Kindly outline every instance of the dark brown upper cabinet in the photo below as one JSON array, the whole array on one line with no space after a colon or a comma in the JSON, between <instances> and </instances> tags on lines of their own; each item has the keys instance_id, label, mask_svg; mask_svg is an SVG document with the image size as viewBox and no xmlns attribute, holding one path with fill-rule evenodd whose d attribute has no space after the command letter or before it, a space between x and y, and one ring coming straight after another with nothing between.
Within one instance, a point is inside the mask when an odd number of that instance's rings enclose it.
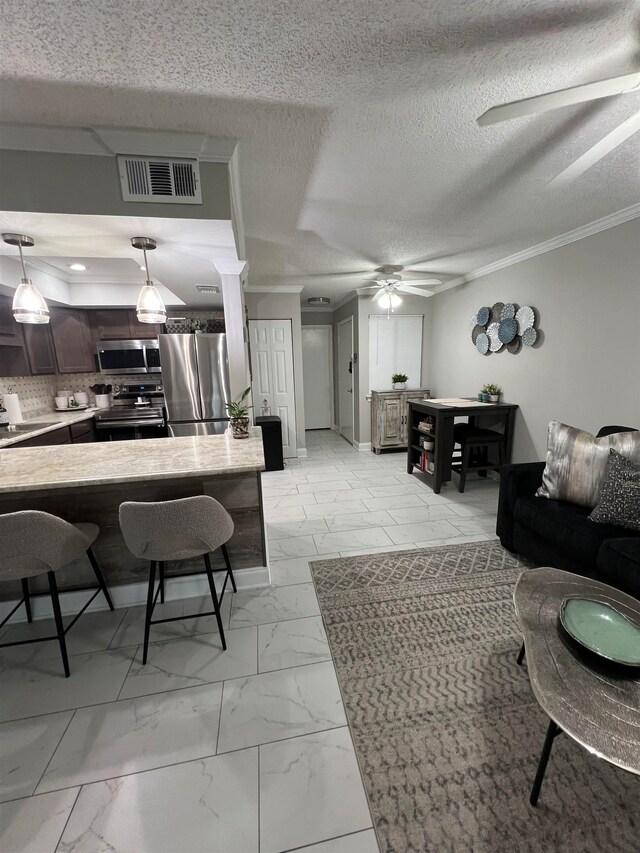
<instances>
[{"instance_id":1,"label":"dark brown upper cabinet","mask_svg":"<svg viewBox=\"0 0 640 853\"><path fill-rule=\"evenodd\" d=\"M94 336L95 340L146 339L155 338L164 330L161 325L139 323L135 310L123 309L99 309L92 312L93 318Z\"/></svg>"},{"instance_id":2,"label":"dark brown upper cabinet","mask_svg":"<svg viewBox=\"0 0 640 853\"><path fill-rule=\"evenodd\" d=\"M56 366L54 347L51 328L50 324L40 325L25 324L23 328L24 342L31 375L55 374Z\"/></svg>"},{"instance_id":3,"label":"dark brown upper cabinet","mask_svg":"<svg viewBox=\"0 0 640 853\"><path fill-rule=\"evenodd\" d=\"M70 308L56 308L51 310L51 330L53 338L58 373L68 373L95 372L96 368L93 343L88 315L86 311Z\"/></svg>"},{"instance_id":4,"label":"dark brown upper cabinet","mask_svg":"<svg viewBox=\"0 0 640 853\"><path fill-rule=\"evenodd\" d=\"M4 295L0 295L0 345L5 346L23 346L23 339L21 331L22 324L17 323L13 316L12 309L12 298Z\"/></svg>"}]
</instances>

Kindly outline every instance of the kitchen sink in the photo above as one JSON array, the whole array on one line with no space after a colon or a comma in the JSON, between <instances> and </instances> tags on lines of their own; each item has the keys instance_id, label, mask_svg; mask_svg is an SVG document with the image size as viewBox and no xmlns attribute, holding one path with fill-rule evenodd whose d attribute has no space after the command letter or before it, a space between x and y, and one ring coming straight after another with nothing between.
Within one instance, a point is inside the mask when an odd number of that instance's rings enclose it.
<instances>
[{"instance_id":1,"label":"kitchen sink","mask_svg":"<svg viewBox=\"0 0 640 853\"><path fill-rule=\"evenodd\" d=\"M0 427L0 438L4 433L23 432L29 432L41 429L60 425L59 422L38 422L40 423L30 422L31 423L26 423L10 425L6 427Z\"/></svg>"}]
</instances>

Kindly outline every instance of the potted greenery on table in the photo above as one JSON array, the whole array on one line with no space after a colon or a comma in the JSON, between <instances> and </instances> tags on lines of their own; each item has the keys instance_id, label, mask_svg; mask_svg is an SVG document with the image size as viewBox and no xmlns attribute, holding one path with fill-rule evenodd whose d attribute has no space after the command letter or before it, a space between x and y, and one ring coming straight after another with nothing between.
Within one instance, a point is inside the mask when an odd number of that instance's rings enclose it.
<instances>
[{"instance_id":1,"label":"potted greenery on table","mask_svg":"<svg viewBox=\"0 0 640 853\"><path fill-rule=\"evenodd\" d=\"M247 438L249 435L249 423L248 412L251 407L243 404L252 389L249 386L243 393L238 401L234 401L226 404L227 411L230 417L230 423L233 437L238 439Z\"/></svg>"},{"instance_id":2,"label":"potted greenery on table","mask_svg":"<svg viewBox=\"0 0 640 853\"><path fill-rule=\"evenodd\" d=\"M500 396L502 392L502 388L496 384L488 383L483 386L482 390L482 394L487 396L489 402L493 402L495 403L499 402Z\"/></svg>"},{"instance_id":3,"label":"potted greenery on table","mask_svg":"<svg viewBox=\"0 0 640 853\"><path fill-rule=\"evenodd\" d=\"M401 373L397 373L392 375L392 386L394 390L406 390L406 383L408 379L408 375Z\"/></svg>"}]
</instances>

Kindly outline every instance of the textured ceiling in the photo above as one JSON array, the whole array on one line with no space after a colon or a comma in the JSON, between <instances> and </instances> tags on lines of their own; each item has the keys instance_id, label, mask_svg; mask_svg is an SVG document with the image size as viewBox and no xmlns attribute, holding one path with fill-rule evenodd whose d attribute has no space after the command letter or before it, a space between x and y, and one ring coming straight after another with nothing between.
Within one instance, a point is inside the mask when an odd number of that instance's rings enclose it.
<instances>
[{"instance_id":1,"label":"textured ceiling","mask_svg":"<svg viewBox=\"0 0 640 853\"><path fill-rule=\"evenodd\" d=\"M485 128L477 127L476 117L495 104L635 70L640 67L638 6L635 0L528 0L435 0L420 2L405 0L182 0L157 0L152 5L134 0L52 4L46 0L6 0L3 11L2 70L2 120L8 122L67 125L106 125L198 131L239 140L240 174L251 285L303 284L303 297L322 294L338 297L360 283L360 273L389 262L453 278L635 203L640 199L640 136L633 137L568 187L547 190L546 183L640 106L640 94L636 93Z\"/></svg>"}]
</instances>

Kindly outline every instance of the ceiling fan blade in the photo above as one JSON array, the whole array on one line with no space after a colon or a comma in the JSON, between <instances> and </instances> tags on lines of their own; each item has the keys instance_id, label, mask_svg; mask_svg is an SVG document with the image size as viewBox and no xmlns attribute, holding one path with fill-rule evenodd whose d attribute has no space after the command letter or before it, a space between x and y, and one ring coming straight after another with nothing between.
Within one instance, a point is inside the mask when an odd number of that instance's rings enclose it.
<instances>
[{"instance_id":1,"label":"ceiling fan blade","mask_svg":"<svg viewBox=\"0 0 640 853\"><path fill-rule=\"evenodd\" d=\"M548 183L546 187L553 187L563 185L575 179L585 172L636 132L640 131L640 110L632 115L582 155Z\"/></svg>"},{"instance_id":2,"label":"ceiling fan blade","mask_svg":"<svg viewBox=\"0 0 640 853\"><path fill-rule=\"evenodd\" d=\"M538 113L632 91L640 87L640 71L629 74L564 89L508 103L491 108L481 115L477 120L479 126L485 126L527 115Z\"/></svg>"},{"instance_id":3,"label":"ceiling fan blade","mask_svg":"<svg viewBox=\"0 0 640 853\"><path fill-rule=\"evenodd\" d=\"M373 296L373 300L371 301L375 302L379 301L385 293L385 289L383 288L379 288L377 293Z\"/></svg>"},{"instance_id":4,"label":"ceiling fan blade","mask_svg":"<svg viewBox=\"0 0 640 853\"><path fill-rule=\"evenodd\" d=\"M413 287L403 283L404 284L399 285L397 289L402 292L425 297L429 297L433 295L432 291L425 290L415 287Z\"/></svg>"},{"instance_id":5,"label":"ceiling fan blade","mask_svg":"<svg viewBox=\"0 0 640 853\"><path fill-rule=\"evenodd\" d=\"M381 285L372 285L374 286L363 287L357 289L362 291L369 290L377 290L381 289Z\"/></svg>"},{"instance_id":6,"label":"ceiling fan blade","mask_svg":"<svg viewBox=\"0 0 640 853\"><path fill-rule=\"evenodd\" d=\"M418 285L435 285L443 283L440 279L432 278L430 279L407 279L403 280L402 284L407 284L411 286Z\"/></svg>"}]
</instances>

